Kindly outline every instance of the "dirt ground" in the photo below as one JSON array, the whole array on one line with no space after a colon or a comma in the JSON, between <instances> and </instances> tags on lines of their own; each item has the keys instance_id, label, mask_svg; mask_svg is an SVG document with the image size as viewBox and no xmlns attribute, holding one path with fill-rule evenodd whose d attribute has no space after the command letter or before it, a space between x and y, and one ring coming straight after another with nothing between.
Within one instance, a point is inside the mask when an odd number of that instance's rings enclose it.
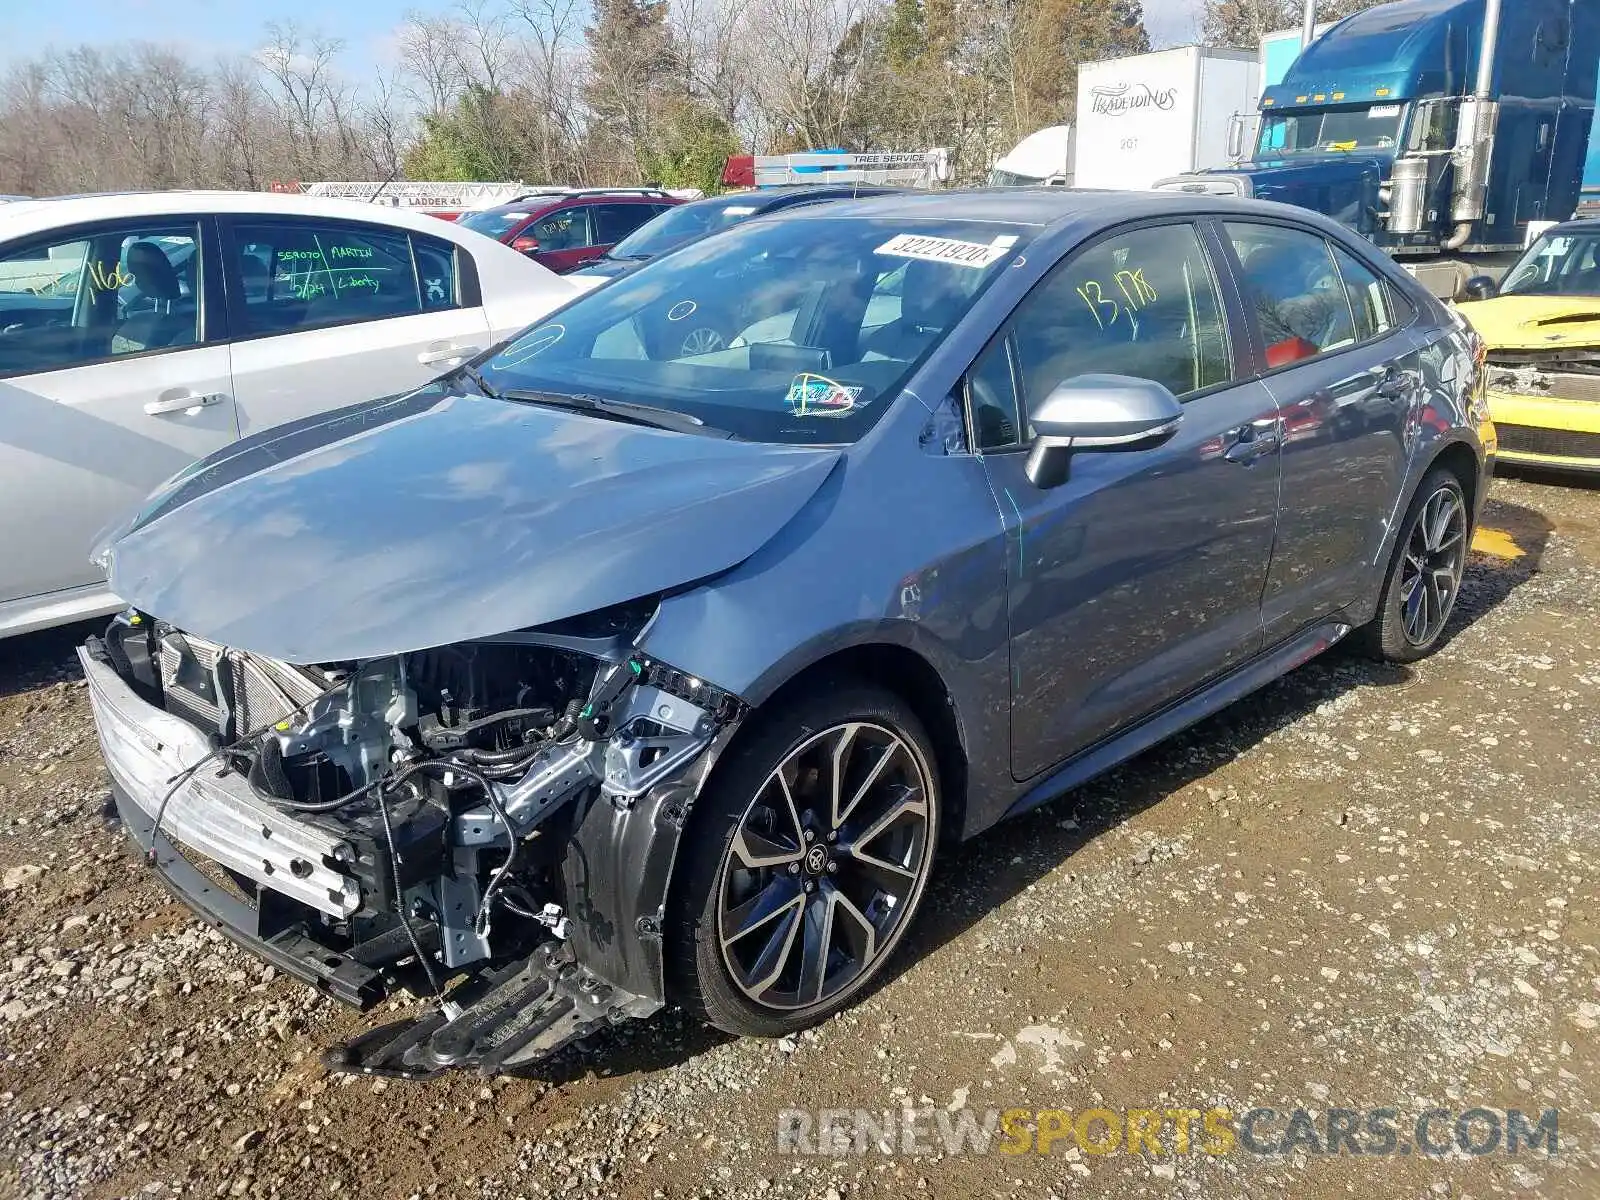
<instances>
[{"instance_id":1,"label":"dirt ground","mask_svg":"<svg viewBox=\"0 0 1600 1200\"><path fill-rule=\"evenodd\" d=\"M318 1051L374 1022L275 974L192 919L139 865L107 810L105 780L71 650L82 628L0 643L0 1194L11 1196L669 1197L1154 1196L1597 1197L1600 1181L1600 489L1497 480L1447 647L1414 670L1382 669L1337 651L1059 803L1001 827L945 860L894 978L855 1009L793 1040L727 1040L670 1012L598 1039L552 1065L543 1079L388 1082L327 1076ZM1169 1125L1162 1152L1094 1154L1106 1118L1039 1155L891 1137L893 1152L792 1153L793 1109L825 1129L825 1109L922 1112L926 1128L995 1110L1231 1109L1273 1108L1251 1151L1177 1153ZM1434 1142L1449 1144L1455 1115L1482 1108L1468 1139L1483 1147L1489 1121L1557 1112L1558 1146L1433 1154L1412 1143L1417 1116L1437 1107ZM1287 1134L1296 1108L1322 1130L1333 1110L1394 1109L1397 1147Z\"/></svg>"}]
</instances>

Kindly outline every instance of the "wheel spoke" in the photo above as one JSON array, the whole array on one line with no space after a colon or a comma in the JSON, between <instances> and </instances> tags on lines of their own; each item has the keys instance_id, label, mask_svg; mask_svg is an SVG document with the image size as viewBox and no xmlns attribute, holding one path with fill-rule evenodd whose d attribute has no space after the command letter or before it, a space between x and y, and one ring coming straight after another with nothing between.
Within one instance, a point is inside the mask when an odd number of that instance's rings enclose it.
<instances>
[{"instance_id":1,"label":"wheel spoke","mask_svg":"<svg viewBox=\"0 0 1600 1200\"><path fill-rule=\"evenodd\" d=\"M765 937L758 952L745 968L738 957L730 952L729 943L724 943L724 958L733 970L737 980L748 994L759 997L773 987L781 977L791 957L804 921L804 895L797 892L789 901L781 906L763 923L752 927L752 931L765 930Z\"/></svg>"},{"instance_id":2,"label":"wheel spoke","mask_svg":"<svg viewBox=\"0 0 1600 1200\"><path fill-rule=\"evenodd\" d=\"M783 771L779 769L770 777L751 809L752 815L759 807L773 812L779 820L772 829L765 830L751 828L750 814L746 815L734 840L732 851L744 867L751 869L780 866L799 861L804 851L803 831L792 793Z\"/></svg>"},{"instance_id":3,"label":"wheel spoke","mask_svg":"<svg viewBox=\"0 0 1600 1200\"><path fill-rule=\"evenodd\" d=\"M824 887L829 893L835 906L834 925L840 937L848 943L852 955L858 963L869 963L876 953L878 935L876 927L845 893L825 883Z\"/></svg>"},{"instance_id":4,"label":"wheel spoke","mask_svg":"<svg viewBox=\"0 0 1600 1200\"><path fill-rule=\"evenodd\" d=\"M1447 567L1435 569L1432 574L1434 589L1437 600L1437 618L1442 625L1455 589L1456 583L1454 570Z\"/></svg>"},{"instance_id":5,"label":"wheel spoke","mask_svg":"<svg viewBox=\"0 0 1600 1200\"><path fill-rule=\"evenodd\" d=\"M834 919L838 894L835 889L824 887L806 908L800 965L798 993L802 1003L813 1003L821 999L826 984L828 960L832 944Z\"/></svg>"},{"instance_id":6,"label":"wheel spoke","mask_svg":"<svg viewBox=\"0 0 1600 1200\"><path fill-rule=\"evenodd\" d=\"M1436 496L1438 506L1428 532L1427 543L1430 550L1436 552L1442 547L1443 540L1455 515L1456 507L1454 499L1448 492L1441 490Z\"/></svg>"},{"instance_id":7,"label":"wheel spoke","mask_svg":"<svg viewBox=\"0 0 1600 1200\"><path fill-rule=\"evenodd\" d=\"M802 853L801 849L785 845L747 827L741 827L732 844L732 852L744 867L752 869L781 866L800 860Z\"/></svg>"},{"instance_id":8,"label":"wheel spoke","mask_svg":"<svg viewBox=\"0 0 1600 1200\"><path fill-rule=\"evenodd\" d=\"M898 899L906 895L917 879L919 872L916 867L907 867L884 857L859 851L848 858L841 857L838 881L841 888L851 884L851 890L869 897L884 894Z\"/></svg>"},{"instance_id":9,"label":"wheel spoke","mask_svg":"<svg viewBox=\"0 0 1600 1200\"><path fill-rule=\"evenodd\" d=\"M1407 634L1414 641L1420 640L1420 635L1417 628L1419 615L1423 611L1425 591L1421 572L1411 577L1402 588L1402 610Z\"/></svg>"},{"instance_id":10,"label":"wheel spoke","mask_svg":"<svg viewBox=\"0 0 1600 1200\"><path fill-rule=\"evenodd\" d=\"M740 904L726 910L723 916L724 933L721 941L725 947L743 939L791 908L798 909L805 898L800 886L790 875L779 875Z\"/></svg>"},{"instance_id":11,"label":"wheel spoke","mask_svg":"<svg viewBox=\"0 0 1600 1200\"><path fill-rule=\"evenodd\" d=\"M926 816L926 805L920 789L912 789L903 793L894 803L890 804L879 818L858 836L838 847L839 852L860 858L862 849L887 832L900 819L909 815Z\"/></svg>"},{"instance_id":12,"label":"wheel spoke","mask_svg":"<svg viewBox=\"0 0 1600 1200\"><path fill-rule=\"evenodd\" d=\"M830 794L829 814L833 828L837 828L842 820L841 806L846 768L850 752L861 726L855 722L841 727L829 758L831 773L829 782Z\"/></svg>"},{"instance_id":13,"label":"wheel spoke","mask_svg":"<svg viewBox=\"0 0 1600 1200\"><path fill-rule=\"evenodd\" d=\"M881 753L870 769L866 778L855 791L842 811L835 809L832 827L836 830L840 828L877 783L889 765L898 757L904 748L902 743L896 739L883 748Z\"/></svg>"}]
</instances>

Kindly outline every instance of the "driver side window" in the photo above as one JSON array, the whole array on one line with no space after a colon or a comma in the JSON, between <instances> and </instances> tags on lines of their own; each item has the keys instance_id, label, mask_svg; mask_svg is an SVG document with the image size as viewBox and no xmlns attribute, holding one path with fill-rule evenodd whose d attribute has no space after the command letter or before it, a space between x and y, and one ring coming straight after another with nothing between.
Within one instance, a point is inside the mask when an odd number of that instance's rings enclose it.
<instances>
[{"instance_id":1,"label":"driver side window","mask_svg":"<svg viewBox=\"0 0 1600 1200\"><path fill-rule=\"evenodd\" d=\"M993 343L968 375L967 387L976 445L982 450L1026 443L1032 432L987 413L1007 374L1006 353L1013 355L1021 382L1024 413L1032 413L1057 386L1075 376L1100 372L1159 381L1179 398L1231 379L1231 358L1220 295L1197 229L1188 223L1142 228L1098 242L1059 265L1024 299L1009 321L1010 335Z\"/></svg>"},{"instance_id":2,"label":"driver side window","mask_svg":"<svg viewBox=\"0 0 1600 1200\"><path fill-rule=\"evenodd\" d=\"M593 243L589 226L590 208L581 206L556 211L536 222L528 232L538 239L540 252L547 252L583 248Z\"/></svg>"}]
</instances>

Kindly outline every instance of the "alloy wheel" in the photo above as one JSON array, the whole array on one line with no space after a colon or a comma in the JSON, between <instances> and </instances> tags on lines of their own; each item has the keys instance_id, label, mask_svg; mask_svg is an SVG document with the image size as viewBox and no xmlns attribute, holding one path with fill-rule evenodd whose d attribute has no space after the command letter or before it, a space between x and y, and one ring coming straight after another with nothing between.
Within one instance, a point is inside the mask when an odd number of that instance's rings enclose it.
<instances>
[{"instance_id":1,"label":"alloy wheel","mask_svg":"<svg viewBox=\"0 0 1600 1200\"><path fill-rule=\"evenodd\" d=\"M1464 568L1466 551L1466 511L1459 492L1452 486L1441 486L1429 497L1418 513L1407 538L1401 579L1400 596L1402 624L1406 638L1413 646L1427 646L1438 636L1448 618L1457 596Z\"/></svg>"},{"instance_id":2,"label":"alloy wheel","mask_svg":"<svg viewBox=\"0 0 1600 1200\"><path fill-rule=\"evenodd\" d=\"M740 818L724 856L717 886L717 934L723 962L734 985L748 998L765 1007L785 1011L817 1006L867 977L888 954L906 925L931 868L936 817L928 769L907 738L878 723L851 721L825 729L796 747L767 777Z\"/></svg>"},{"instance_id":3,"label":"alloy wheel","mask_svg":"<svg viewBox=\"0 0 1600 1200\"><path fill-rule=\"evenodd\" d=\"M722 334L714 328L704 326L693 329L684 336L680 351L686 356L713 352L725 348L726 342Z\"/></svg>"}]
</instances>

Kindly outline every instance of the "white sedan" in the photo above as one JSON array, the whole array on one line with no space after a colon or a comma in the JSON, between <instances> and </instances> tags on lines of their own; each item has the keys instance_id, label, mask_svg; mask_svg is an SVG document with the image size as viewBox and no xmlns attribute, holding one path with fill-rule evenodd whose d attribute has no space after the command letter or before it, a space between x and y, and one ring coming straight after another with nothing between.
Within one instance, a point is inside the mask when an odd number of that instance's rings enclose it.
<instances>
[{"instance_id":1,"label":"white sedan","mask_svg":"<svg viewBox=\"0 0 1600 1200\"><path fill-rule=\"evenodd\" d=\"M119 606L88 556L96 535L184 466L244 436L352 401L412 390L578 295L580 289L491 238L424 214L354 202L265 193L167 192L17 201L0 206L0 638L112 611Z\"/></svg>"}]
</instances>

